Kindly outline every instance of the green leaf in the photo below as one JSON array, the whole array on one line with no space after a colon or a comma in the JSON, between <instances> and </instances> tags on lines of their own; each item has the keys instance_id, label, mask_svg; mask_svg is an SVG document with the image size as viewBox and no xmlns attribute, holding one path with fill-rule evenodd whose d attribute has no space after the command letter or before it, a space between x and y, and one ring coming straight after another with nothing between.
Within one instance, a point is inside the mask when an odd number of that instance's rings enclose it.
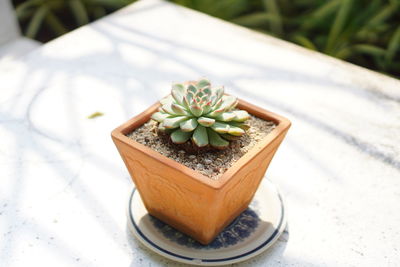
<instances>
[{"instance_id":1,"label":"green leaf","mask_svg":"<svg viewBox=\"0 0 400 267\"><path fill-rule=\"evenodd\" d=\"M97 117L103 116L105 114L101 112L95 112L93 113L86 118L91 119L93 119Z\"/></svg>"},{"instance_id":2,"label":"green leaf","mask_svg":"<svg viewBox=\"0 0 400 267\"><path fill-rule=\"evenodd\" d=\"M346 47L338 51L335 55L337 57L342 59L346 59L352 56L359 54L364 54L369 55L373 57L378 57L382 58L385 56L386 52L384 49L373 45L365 44L358 44L350 47Z\"/></svg>"},{"instance_id":3,"label":"green leaf","mask_svg":"<svg viewBox=\"0 0 400 267\"><path fill-rule=\"evenodd\" d=\"M190 132L196 129L196 128L198 124L197 120L194 118L192 118L188 120L180 123L180 127L182 131L186 132Z\"/></svg>"},{"instance_id":4,"label":"green leaf","mask_svg":"<svg viewBox=\"0 0 400 267\"><path fill-rule=\"evenodd\" d=\"M232 126L238 127L244 130L248 130L250 127L249 125L242 122L238 122L232 121L227 123Z\"/></svg>"},{"instance_id":5,"label":"green leaf","mask_svg":"<svg viewBox=\"0 0 400 267\"><path fill-rule=\"evenodd\" d=\"M213 125L215 122L215 120L211 118L203 117L199 117L201 118L198 118L197 122L201 125L205 127L209 127Z\"/></svg>"},{"instance_id":6,"label":"green leaf","mask_svg":"<svg viewBox=\"0 0 400 267\"><path fill-rule=\"evenodd\" d=\"M223 108L219 108L221 109L215 110L207 114L206 116L211 118L215 118L224 113L224 109Z\"/></svg>"},{"instance_id":7,"label":"green leaf","mask_svg":"<svg viewBox=\"0 0 400 267\"><path fill-rule=\"evenodd\" d=\"M189 115L187 111L181 106L177 104L173 103L171 105L171 109L176 113L174 114L183 115Z\"/></svg>"},{"instance_id":8,"label":"green leaf","mask_svg":"<svg viewBox=\"0 0 400 267\"><path fill-rule=\"evenodd\" d=\"M325 21L327 21L328 17L336 11L341 1L342 0L329 0L331 1L326 1L323 5L316 9L306 16L307 19L302 23L301 28L305 30L307 30L313 28L317 26Z\"/></svg>"},{"instance_id":9,"label":"green leaf","mask_svg":"<svg viewBox=\"0 0 400 267\"><path fill-rule=\"evenodd\" d=\"M41 6L34 14L27 28L26 34L24 34L28 37L34 39L37 34L44 19L48 10L46 6Z\"/></svg>"},{"instance_id":10,"label":"green leaf","mask_svg":"<svg viewBox=\"0 0 400 267\"><path fill-rule=\"evenodd\" d=\"M204 94L208 97L206 98L209 99L210 95L211 97L212 91L210 86L207 86L204 88L203 89Z\"/></svg>"},{"instance_id":11,"label":"green leaf","mask_svg":"<svg viewBox=\"0 0 400 267\"><path fill-rule=\"evenodd\" d=\"M372 56L384 56L386 52L385 50L379 47L373 45L363 44L358 44L360 45L355 45L353 46L353 50L356 52L368 54Z\"/></svg>"},{"instance_id":12,"label":"green leaf","mask_svg":"<svg viewBox=\"0 0 400 267\"><path fill-rule=\"evenodd\" d=\"M400 42L400 26L399 26L392 36L389 42L385 57L385 63L386 65L390 64L399 48Z\"/></svg>"},{"instance_id":13,"label":"green leaf","mask_svg":"<svg viewBox=\"0 0 400 267\"><path fill-rule=\"evenodd\" d=\"M201 91L200 88L196 94L196 99L202 99L202 98L204 95L203 91Z\"/></svg>"},{"instance_id":14,"label":"green leaf","mask_svg":"<svg viewBox=\"0 0 400 267\"><path fill-rule=\"evenodd\" d=\"M165 119L170 117L170 114L161 112L155 112L157 113L153 113L153 116L152 114L151 119L156 120L154 121L161 122L165 120Z\"/></svg>"},{"instance_id":15,"label":"green leaf","mask_svg":"<svg viewBox=\"0 0 400 267\"><path fill-rule=\"evenodd\" d=\"M301 35L302 34L298 34L292 37L293 41L301 45L302 46L315 51L317 50L316 46L312 43L312 41L305 36Z\"/></svg>"},{"instance_id":16,"label":"green leaf","mask_svg":"<svg viewBox=\"0 0 400 267\"><path fill-rule=\"evenodd\" d=\"M250 116L247 111L243 110L237 110L233 111L235 115L235 118L233 120L237 122L243 122L249 119L250 117Z\"/></svg>"},{"instance_id":17,"label":"green leaf","mask_svg":"<svg viewBox=\"0 0 400 267\"><path fill-rule=\"evenodd\" d=\"M218 87L213 89L213 93L216 97L212 100L212 106L215 106L220 100L224 94L224 87ZM218 108L218 106L215 107Z\"/></svg>"},{"instance_id":18,"label":"green leaf","mask_svg":"<svg viewBox=\"0 0 400 267\"><path fill-rule=\"evenodd\" d=\"M212 108L211 103L211 101L207 103L203 106L203 115L208 113L210 112Z\"/></svg>"},{"instance_id":19,"label":"green leaf","mask_svg":"<svg viewBox=\"0 0 400 267\"><path fill-rule=\"evenodd\" d=\"M225 140L216 132L210 128L207 128L208 138L209 136L209 142L211 146L216 148L221 149L226 148L229 144L229 142Z\"/></svg>"},{"instance_id":20,"label":"green leaf","mask_svg":"<svg viewBox=\"0 0 400 267\"><path fill-rule=\"evenodd\" d=\"M162 104L161 108L160 108L163 112L168 113L172 115L176 115L175 111L172 109L172 105L171 103L167 103L163 105Z\"/></svg>"},{"instance_id":21,"label":"green leaf","mask_svg":"<svg viewBox=\"0 0 400 267\"><path fill-rule=\"evenodd\" d=\"M226 123L216 122L210 127L213 129L213 130L219 133L228 133L229 131L230 125Z\"/></svg>"},{"instance_id":22,"label":"green leaf","mask_svg":"<svg viewBox=\"0 0 400 267\"><path fill-rule=\"evenodd\" d=\"M367 27L374 25L380 24L388 19L396 12L398 12L399 3L389 3L383 8L382 8L376 12L376 15L369 20L367 24Z\"/></svg>"},{"instance_id":23,"label":"green leaf","mask_svg":"<svg viewBox=\"0 0 400 267\"><path fill-rule=\"evenodd\" d=\"M192 93L194 96L197 92L197 89L194 85L190 84L189 83L187 91Z\"/></svg>"},{"instance_id":24,"label":"green leaf","mask_svg":"<svg viewBox=\"0 0 400 267\"><path fill-rule=\"evenodd\" d=\"M334 48L339 35L342 31L344 26L347 21L352 5L352 0L342 0L340 4L340 6L339 10L336 15L334 22L330 30L330 32L328 36L328 40L325 49L325 53L330 54Z\"/></svg>"},{"instance_id":25,"label":"green leaf","mask_svg":"<svg viewBox=\"0 0 400 267\"><path fill-rule=\"evenodd\" d=\"M162 125L167 129L171 129L179 127L181 122L182 122L189 119L188 118L187 116L176 116L178 117L167 118L163 120Z\"/></svg>"},{"instance_id":26,"label":"green leaf","mask_svg":"<svg viewBox=\"0 0 400 267\"><path fill-rule=\"evenodd\" d=\"M197 104L195 103L190 106L190 110L193 115L197 117L201 116L203 111L201 107Z\"/></svg>"},{"instance_id":27,"label":"green leaf","mask_svg":"<svg viewBox=\"0 0 400 267\"><path fill-rule=\"evenodd\" d=\"M15 10L16 16L17 16L19 20L24 19L29 15L31 15L33 12L33 7L38 3L34 0L28 0L16 6Z\"/></svg>"},{"instance_id":28,"label":"green leaf","mask_svg":"<svg viewBox=\"0 0 400 267\"><path fill-rule=\"evenodd\" d=\"M185 92L185 88L183 84L182 84L176 83L178 84L173 84L172 87L171 94L172 96L178 104L183 104L183 99Z\"/></svg>"},{"instance_id":29,"label":"green leaf","mask_svg":"<svg viewBox=\"0 0 400 267\"><path fill-rule=\"evenodd\" d=\"M203 147L207 145L208 145L208 136L206 128L200 125L195 129L195 130L192 137L193 142L199 147Z\"/></svg>"},{"instance_id":30,"label":"green leaf","mask_svg":"<svg viewBox=\"0 0 400 267\"><path fill-rule=\"evenodd\" d=\"M219 121L223 121L225 122L234 120L236 118L236 114L233 112L224 112L215 117L215 119Z\"/></svg>"},{"instance_id":31,"label":"green leaf","mask_svg":"<svg viewBox=\"0 0 400 267\"><path fill-rule=\"evenodd\" d=\"M279 20L279 16L278 18L275 14L273 14L265 12L255 12L257 13L248 14L231 20L231 22L244 26L254 28L268 26L271 22L275 22Z\"/></svg>"},{"instance_id":32,"label":"green leaf","mask_svg":"<svg viewBox=\"0 0 400 267\"><path fill-rule=\"evenodd\" d=\"M282 35L283 32L283 28L281 15L278 4L277 4L276 0L263 0L263 3L265 7L268 12L275 15L276 17L276 19L270 23L270 28L271 32L279 36Z\"/></svg>"},{"instance_id":33,"label":"green leaf","mask_svg":"<svg viewBox=\"0 0 400 267\"><path fill-rule=\"evenodd\" d=\"M172 95L169 95L165 97L160 100L161 105L169 104L173 102L173 98Z\"/></svg>"},{"instance_id":34,"label":"green leaf","mask_svg":"<svg viewBox=\"0 0 400 267\"><path fill-rule=\"evenodd\" d=\"M125 6L128 4L129 4L134 0L92 0L89 2L93 5L98 5L102 6L106 8L114 9L115 10Z\"/></svg>"},{"instance_id":35,"label":"green leaf","mask_svg":"<svg viewBox=\"0 0 400 267\"><path fill-rule=\"evenodd\" d=\"M28 9L25 9L21 10L20 14L18 16L18 20L21 22L25 21L27 19L31 18L33 14L36 11L32 8Z\"/></svg>"},{"instance_id":36,"label":"green leaf","mask_svg":"<svg viewBox=\"0 0 400 267\"><path fill-rule=\"evenodd\" d=\"M172 142L178 144L182 144L186 142L191 137L192 133L190 132L185 132L179 129L178 129L173 132L172 131L171 138Z\"/></svg>"},{"instance_id":37,"label":"green leaf","mask_svg":"<svg viewBox=\"0 0 400 267\"><path fill-rule=\"evenodd\" d=\"M204 13L205 13L227 20L242 14L248 10L251 5L253 1L243 0L234 0L236 1L228 0L217 0L219 1L211 0L190 0L186 1L178 0L173 1L189 6Z\"/></svg>"},{"instance_id":38,"label":"green leaf","mask_svg":"<svg viewBox=\"0 0 400 267\"><path fill-rule=\"evenodd\" d=\"M242 128L233 126L230 126L229 129L228 133L235 136L241 136L245 134L245 132Z\"/></svg>"},{"instance_id":39,"label":"green leaf","mask_svg":"<svg viewBox=\"0 0 400 267\"><path fill-rule=\"evenodd\" d=\"M210 81L209 80L204 78L204 79L199 80L197 84L197 87L200 89L211 85Z\"/></svg>"},{"instance_id":40,"label":"green leaf","mask_svg":"<svg viewBox=\"0 0 400 267\"><path fill-rule=\"evenodd\" d=\"M60 36L68 32L67 28L65 27L64 26L61 22L54 14L51 10L48 10L47 15L45 18L45 20L47 24L53 31L57 36Z\"/></svg>"},{"instance_id":41,"label":"green leaf","mask_svg":"<svg viewBox=\"0 0 400 267\"><path fill-rule=\"evenodd\" d=\"M85 7L81 1L79 0L70 0L69 2L71 10L73 14L78 25L79 26L85 25L85 24L89 23L89 20L87 12Z\"/></svg>"},{"instance_id":42,"label":"green leaf","mask_svg":"<svg viewBox=\"0 0 400 267\"><path fill-rule=\"evenodd\" d=\"M188 95L185 95L183 98L183 103L182 103L184 107L188 110L190 110L190 104L191 100L190 100Z\"/></svg>"},{"instance_id":43,"label":"green leaf","mask_svg":"<svg viewBox=\"0 0 400 267\"><path fill-rule=\"evenodd\" d=\"M98 7L93 7L92 11L91 9L91 14L93 15L94 19L98 19L106 15L107 13L105 8L101 6L96 6Z\"/></svg>"},{"instance_id":44,"label":"green leaf","mask_svg":"<svg viewBox=\"0 0 400 267\"><path fill-rule=\"evenodd\" d=\"M235 107L237 103L237 98L233 96L223 96L222 100L223 100L222 104L220 108L221 109L225 109L223 110L228 111Z\"/></svg>"}]
</instances>

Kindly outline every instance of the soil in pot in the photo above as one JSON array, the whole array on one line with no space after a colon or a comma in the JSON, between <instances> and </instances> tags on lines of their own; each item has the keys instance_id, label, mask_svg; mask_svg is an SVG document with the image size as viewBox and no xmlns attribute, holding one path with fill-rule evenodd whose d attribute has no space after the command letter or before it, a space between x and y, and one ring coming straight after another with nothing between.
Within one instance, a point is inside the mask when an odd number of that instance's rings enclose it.
<instances>
[{"instance_id":1,"label":"soil in pot","mask_svg":"<svg viewBox=\"0 0 400 267\"><path fill-rule=\"evenodd\" d=\"M250 128L245 135L235 141L230 141L230 146L223 150L204 152L193 154L186 152L172 143L166 141L164 137L159 135L156 130L157 124L155 121L151 120L140 127L137 128L127 135L130 138L141 144L145 145L165 156L170 158L212 179L217 179L230 167L277 126L273 121L267 121L251 115L250 119L246 122L250 125Z\"/></svg>"}]
</instances>

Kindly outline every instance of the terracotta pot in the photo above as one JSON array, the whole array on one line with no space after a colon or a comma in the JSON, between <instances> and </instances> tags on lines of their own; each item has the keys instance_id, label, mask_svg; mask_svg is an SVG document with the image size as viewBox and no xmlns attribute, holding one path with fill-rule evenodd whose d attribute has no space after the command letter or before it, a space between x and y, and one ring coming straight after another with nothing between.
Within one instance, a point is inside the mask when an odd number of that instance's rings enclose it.
<instances>
[{"instance_id":1,"label":"terracotta pot","mask_svg":"<svg viewBox=\"0 0 400 267\"><path fill-rule=\"evenodd\" d=\"M226 171L218 180L213 180L127 137L126 135L149 120L151 115L158 109L159 103L155 104L142 113L120 126L112 132L112 138L122 157L149 213L154 216L193 238L203 244L208 244L235 218L248 207L263 177L270 162L291 124L289 120L285 118L255 106L240 99L238 107L260 118L277 122L277 127Z\"/></svg>"}]
</instances>

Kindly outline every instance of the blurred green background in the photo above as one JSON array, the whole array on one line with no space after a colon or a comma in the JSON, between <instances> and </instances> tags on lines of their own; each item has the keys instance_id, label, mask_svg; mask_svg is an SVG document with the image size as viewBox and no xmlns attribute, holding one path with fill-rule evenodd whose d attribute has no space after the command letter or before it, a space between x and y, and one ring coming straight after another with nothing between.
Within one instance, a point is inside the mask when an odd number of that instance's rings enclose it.
<instances>
[{"instance_id":1,"label":"blurred green background","mask_svg":"<svg viewBox=\"0 0 400 267\"><path fill-rule=\"evenodd\" d=\"M399 78L400 74L400 0L254 0L171 0L176 3L243 26L296 43L309 49L314 50ZM13 0L21 27L26 36L45 42L87 23L93 21L122 7L135 1L133 0Z\"/></svg>"}]
</instances>

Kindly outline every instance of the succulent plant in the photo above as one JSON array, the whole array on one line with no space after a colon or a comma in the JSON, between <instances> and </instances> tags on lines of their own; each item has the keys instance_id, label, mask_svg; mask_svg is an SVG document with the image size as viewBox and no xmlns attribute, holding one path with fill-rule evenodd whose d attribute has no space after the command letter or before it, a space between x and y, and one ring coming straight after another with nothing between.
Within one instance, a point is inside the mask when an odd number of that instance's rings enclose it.
<instances>
[{"instance_id":1,"label":"succulent plant","mask_svg":"<svg viewBox=\"0 0 400 267\"><path fill-rule=\"evenodd\" d=\"M159 123L158 128L159 131L170 134L172 142L178 144L185 144L190 138L195 147L200 148L209 146L214 148L221 149L228 147L229 141L239 139L249 127L245 122L249 118L249 114L245 111L235 109L238 102L236 97L224 94L224 87L211 88L210 82L206 79L201 79L194 82L190 82L173 84L171 94L160 101L161 106L157 112L153 114L151 118Z\"/></svg>"}]
</instances>

